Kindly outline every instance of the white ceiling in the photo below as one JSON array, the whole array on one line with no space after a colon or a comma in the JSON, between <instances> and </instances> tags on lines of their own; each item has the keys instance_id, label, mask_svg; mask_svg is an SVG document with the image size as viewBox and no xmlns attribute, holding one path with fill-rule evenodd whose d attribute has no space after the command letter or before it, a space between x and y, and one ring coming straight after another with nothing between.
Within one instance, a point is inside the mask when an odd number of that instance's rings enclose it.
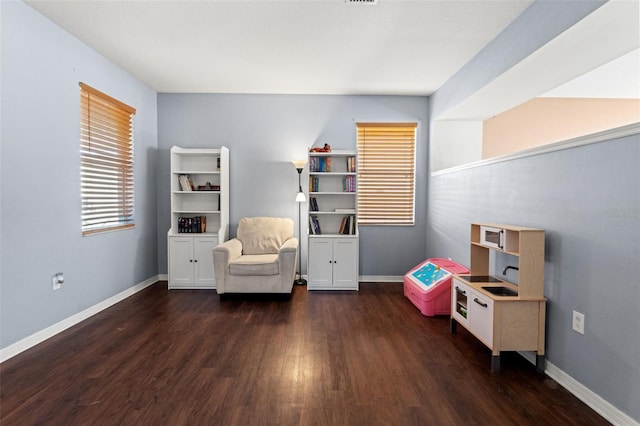
<instances>
[{"instance_id":1,"label":"white ceiling","mask_svg":"<svg viewBox=\"0 0 640 426\"><path fill-rule=\"evenodd\" d=\"M378 0L377 4L348 4L345 0L203 1L75 1L26 0L32 7L158 92L218 93L327 94L365 94L430 95L531 4L533 0L496 0L474 1L465 0L425 1Z\"/></svg>"}]
</instances>

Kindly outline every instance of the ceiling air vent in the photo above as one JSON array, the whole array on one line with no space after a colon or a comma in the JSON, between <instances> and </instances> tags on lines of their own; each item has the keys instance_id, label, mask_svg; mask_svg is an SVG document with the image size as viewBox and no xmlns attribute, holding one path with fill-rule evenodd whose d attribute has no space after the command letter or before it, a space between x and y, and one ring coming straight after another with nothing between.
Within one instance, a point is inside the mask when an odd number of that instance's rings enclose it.
<instances>
[{"instance_id":1,"label":"ceiling air vent","mask_svg":"<svg viewBox=\"0 0 640 426\"><path fill-rule=\"evenodd\" d=\"M350 4L370 4L372 5L377 4L378 0L345 0L345 3Z\"/></svg>"}]
</instances>

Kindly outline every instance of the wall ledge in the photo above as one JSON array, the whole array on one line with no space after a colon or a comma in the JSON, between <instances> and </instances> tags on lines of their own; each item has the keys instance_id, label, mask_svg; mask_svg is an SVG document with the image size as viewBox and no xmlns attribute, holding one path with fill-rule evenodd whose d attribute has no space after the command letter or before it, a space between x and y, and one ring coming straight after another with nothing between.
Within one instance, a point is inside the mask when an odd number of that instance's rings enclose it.
<instances>
[{"instance_id":1,"label":"wall ledge","mask_svg":"<svg viewBox=\"0 0 640 426\"><path fill-rule=\"evenodd\" d=\"M431 176L436 176L460 171L502 162L558 151L569 149L586 145L603 142L628 136L640 134L640 122L639 122L591 134L557 142L513 153L478 161L433 172L431 172Z\"/></svg>"}]
</instances>

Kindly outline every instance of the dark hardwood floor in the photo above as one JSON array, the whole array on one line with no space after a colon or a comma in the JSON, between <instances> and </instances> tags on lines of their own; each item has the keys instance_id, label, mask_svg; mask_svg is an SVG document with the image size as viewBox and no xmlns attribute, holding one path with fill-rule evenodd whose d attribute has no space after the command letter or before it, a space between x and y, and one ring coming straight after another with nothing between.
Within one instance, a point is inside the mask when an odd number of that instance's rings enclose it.
<instances>
[{"instance_id":1,"label":"dark hardwood floor","mask_svg":"<svg viewBox=\"0 0 640 426\"><path fill-rule=\"evenodd\" d=\"M502 354L501 374L490 373L490 352L462 327L452 336L447 317L425 318L403 295L401 284L361 283L359 292L307 292L306 287L295 287L290 301L271 297L241 296L221 300L215 291L169 291L162 281L0 365L0 424L5 425L439 425L601 425L609 423L547 376L536 374L534 367L516 354Z\"/></svg>"}]
</instances>

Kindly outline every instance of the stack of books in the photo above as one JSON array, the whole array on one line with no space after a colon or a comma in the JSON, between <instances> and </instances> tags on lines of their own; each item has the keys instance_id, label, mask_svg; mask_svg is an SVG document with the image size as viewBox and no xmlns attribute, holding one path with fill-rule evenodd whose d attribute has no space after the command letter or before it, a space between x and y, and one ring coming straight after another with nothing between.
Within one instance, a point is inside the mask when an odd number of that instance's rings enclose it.
<instances>
[{"instance_id":1,"label":"stack of books","mask_svg":"<svg viewBox=\"0 0 640 426\"><path fill-rule=\"evenodd\" d=\"M339 230L339 234L348 235L355 235L355 216L344 216L342 219L341 224Z\"/></svg>"},{"instance_id":2,"label":"stack of books","mask_svg":"<svg viewBox=\"0 0 640 426\"><path fill-rule=\"evenodd\" d=\"M197 216L195 217L178 217L178 233L206 233L206 216Z\"/></svg>"},{"instance_id":3,"label":"stack of books","mask_svg":"<svg viewBox=\"0 0 640 426\"><path fill-rule=\"evenodd\" d=\"M310 209L310 211L319 211L318 205L317 202L316 197L310 197L309 205Z\"/></svg>"},{"instance_id":4,"label":"stack of books","mask_svg":"<svg viewBox=\"0 0 640 426\"><path fill-rule=\"evenodd\" d=\"M343 180L343 192L355 192L356 186L356 181L355 176L346 176Z\"/></svg>"},{"instance_id":5,"label":"stack of books","mask_svg":"<svg viewBox=\"0 0 640 426\"><path fill-rule=\"evenodd\" d=\"M313 156L309 158L309 172L331 172L331 157L315 157Z\"/></svg>"},{"instance_id":6,"label":"stack of books","mask_svg":"<svg viewBox=\"0 0 640 426\"><path fill-rule=\"evenodd\" d=\"M347 157L347 171L351 173L355 173L356 171L356 158L353 156L349 156L351 157Z\"/></svg>"},{"instance_id":7,"label":"stack of books","mask_svg":"<svg viewBox=\"0 0 640 426\"><path fill-rule=\"evenodd\" d=\"M182 191L187 191L189 192L194 190L194 186L193 183L190 178L189 175L179 175L179 181L180 187Z\"/></svg>"},{"instance_id":8,"label":"stack of books","mask_svg":"<svg viewBox=\"0 0 640 426\"><path fill-rule=\"evenodd\" d=\"M313 216L309 216L309 233L312 235L320 235L321 233L320 225L318 219L318 218L319 217L311 215Z\"/></svg>"}]
</instances>

